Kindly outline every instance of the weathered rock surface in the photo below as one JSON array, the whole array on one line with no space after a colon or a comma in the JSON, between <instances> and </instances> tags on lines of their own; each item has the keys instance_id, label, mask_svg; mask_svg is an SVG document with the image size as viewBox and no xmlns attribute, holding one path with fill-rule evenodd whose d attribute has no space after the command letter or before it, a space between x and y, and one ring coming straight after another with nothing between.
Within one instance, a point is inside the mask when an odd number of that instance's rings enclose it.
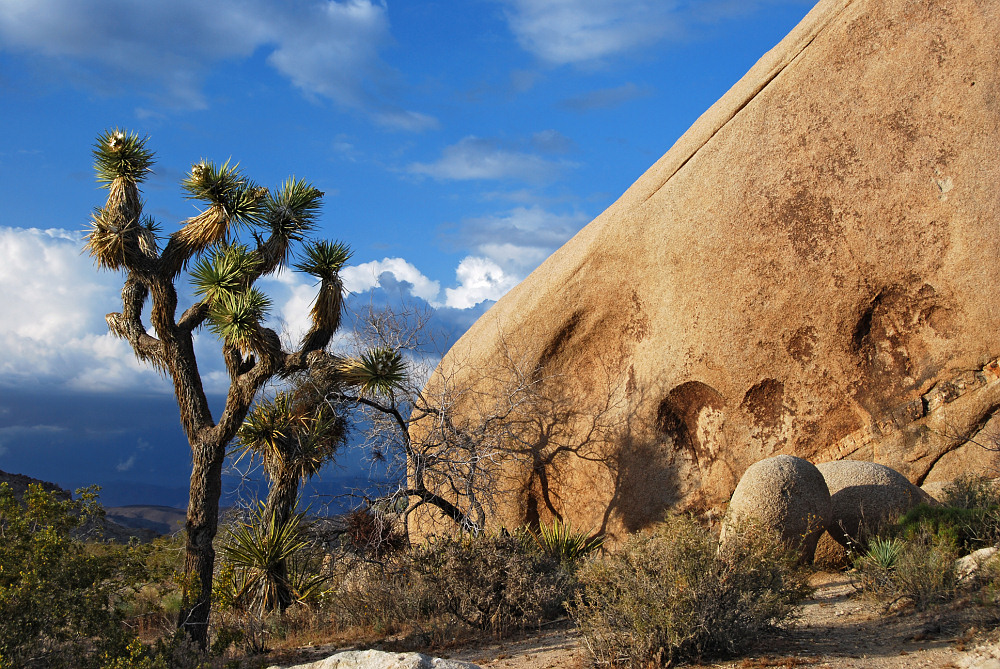
<instances>
[{"instance_id":1,"label":"weathered rock surface","mask_svg":"<svg viewBox=\"0 0 1000 669\"><path fill-rule=\"evenodd\" d=\"M979 549L971 553L956 560L955 567L959 580L964 580L969 578L974 575L985 566L995 561L999 549L995 546L992 546Z\"/></svg>"},{"instance_id":2,"label":"weathered rock surface","mask_svg":"<svg viewBox=\"0 0 1000 669\"><path fill-rule=\"evenodd\" d=\"M394 653L375 650L366 650L362 651L344 651L333 655L323 660L311 663L296 665L286 669L480 669L477 665L466 662L432 657L418 653ZM280 669L278 666L269 669Z\"/></svg>"},{"instance_id":3,"label":"weathered rock surface","mask_svg":"<svg viewBox=\"0 0 1000 669\"><path fill-rule=\"evenodd\" d=\"M831 516L831 497L823 477L817 467L802 458L786 455L779 455L758 462L749 467L741 478L732 496L721 531L721 541L726 542L746 524L756 524L777 531L785 542L799 550L802 561L811 561L817 541L829 523Z\"/></svg>"},{"instance_id":4,"label":"weathered rock surface","mask_svg":"<svg viewBox=\"0 0 1000 669\"><path fill-rule=\"evenodd\" d=\"M832 514L827 530L830 536L846 549L862 549L868 538L886 524L894 522L900 515L921 502L935 502L929 495L914 485L900 473L886 466L866 461L843 460L817 464L831 494Z\"/></svg>"},{"instance_id":5,"label":"weathered rock surface","mask_svg":"<svg viewBox=\"0 0 1000 669\"><path fill-rule=\"evenodd\" d=\"M560 516L578 527L599 527L614 535L654 522L669 508L702 510L725 503L747 466L780 452L820 461L850 457L886 463L917 484L953 477L993 456L964 439L992 426L1000 399L1000 303L991 298L1000 282L1000 75L1000 3L977 0L822 0L796 28L690 128L627 192L486 313L446 356L430 384L467 383L487 392L497 384L475 371L512 358L558 376L548 387L609 427L596 439L592 421L576 416L559 449L528 434L521 456L506 463L497 524L513 525ZM433 519L426 514L413 525L433 530Z\"/></svg>"}]
</instances>

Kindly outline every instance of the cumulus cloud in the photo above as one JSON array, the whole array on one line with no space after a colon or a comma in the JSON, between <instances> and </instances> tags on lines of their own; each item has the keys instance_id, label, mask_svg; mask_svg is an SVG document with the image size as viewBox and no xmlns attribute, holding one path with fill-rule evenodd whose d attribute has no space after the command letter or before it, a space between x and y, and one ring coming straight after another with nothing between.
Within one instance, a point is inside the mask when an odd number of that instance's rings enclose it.
<instances>
[{"instance_id":1,"label":"cumulus cloud","mask_svg":"<svg viewBox=\"0 0 1000 669\"><path fill-rule=\"evenodd\" d=\"M93 390L129 387L153 388L166 392L170 388L153 372L136 361L127 343L108 336L104 316L119 300L120 278L114 274L97 271L89 258L80 254L82 242L79 234L63 230L0 228L0 313L5 314L0 324L0 384L8 386L48 384Z\"/></svg>"},{"instance_id":2,"label":"cumulus cloud","mask_svg":"<svg viewBox=\"0 0 1000 669\"><path fill-rule=\"evenodd\" d=\"M440 285L438 281L431 280L422 274L414 265L402 258L385 258L380 261L373 261L345 268L340 272L346 288L350 291L356 293L365 292L376 287L383 287L387 277L392 277L395 281L404 283L410 286L409 292L414 295L434 305L440 290Z\"/></svg>"},{"instance_id":3,"label":"cumulus cloud","mask_svg":"<svg viewBox=\"0 0 1000 669\"><path fill-rule=\"evenodd\" d=\"M515 277L507 274L498 264L487 258L470 256L461 261L456 271L456 277L459 283L458 287L446 289L446 306L461 309L471 308L486 300L497 300L517 284L519 280Z\"/></svg>"},{"instance_id":4,"label":"cumulus cloud","mask_svg":"<svg viewBox=\"0 0 1000 669\"><path fill-rule=\"evenodd\" d=\"M497 300L522 280L553 252L579 230L589 217L581 212L556 214L537 205L517 207L507 212L491 216L470 218L463 221L457 232L450 235L450 241L475 251L461 261L456 271L457 287L445 289L445 305L450 308L468 309L486 300Z\"/></svg>"},{"instance_id":5,"label":"cumulus cloud","mask_svg":"<svg viewBox=\"0 0 1000 669\"><path fill-rule=\"evenodd\" d=\"M74 80L85 79L92 87L113 92L123 85L137 86L158 100L178 107L199 108L207 106L202 88L209 68L225 60L248 58L260 48L268 52L267 62L306 94L324 96L345 107L373 111L377 121L402 129L424 129L436 123L430 116L396 109L378 90L389 69L379 58L379 48L391 40L386 4L371 0L216 0L147 0L138 4L116 0L33 0L26 2L0 1L0 48L42 58L50 67L69 67ZM144 90L150 81L155 82L156 91Z\"/></svg>"},{"instance_id":6,"label":"cumulus cloud","mask_svg":"<svg viewBox=\"0 0 1000 669\"><path fill-rule=\"evenodd\" d=\"M169 392L170 388L157 374L137 361L128 344L107 334L104 314L115 307L122 284L118 275L96 270L90 258L79 253L82 243L79 233L62 230L43 230L0 227L0 313L5 314L0 324L0 385L11 387L54 386L92 390L139 388Z\"/></svg>"},{"instance_id":7,"label":"cumulus cloud","mask_svg":"<svg viewBox=\"0 0 1000 669\"><path fill-rule=\"evenodd\" d=\"M558 214L536 205L516 207L508 212L492 216L469 218L464 221L454 238L467 247L473 248L479 256L488 258L501 267L510 275L522 278L565 242L587 222L588 216L581 212Z\"/></svg>"},{"instance_id":8,"label":"cumulus cloud","mask_svg":"<svg viewBox=\"0 0 1000 669\"><path fill-rule=\"evenodd\" d=\"M538 155L501 146L499 142L493 139L468 136L443 150L440 158L432 163L414 162L406 170L412 174L428 176L443 180L506 180L511 179L530 182L544 182L552 179L565 169L574 165L564 160L554 161Z\"/></svg>"}]
</instances>

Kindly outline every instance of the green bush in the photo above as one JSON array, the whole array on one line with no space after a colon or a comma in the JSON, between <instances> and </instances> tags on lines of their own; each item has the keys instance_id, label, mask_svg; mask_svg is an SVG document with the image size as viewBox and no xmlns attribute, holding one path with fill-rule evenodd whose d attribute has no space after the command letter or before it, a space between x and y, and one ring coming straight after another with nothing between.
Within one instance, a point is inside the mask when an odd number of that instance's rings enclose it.
<instances>
[{"instance_id":1,"label":"green bush","mask_svg":"<svg viewBox=\"0 0 1000 669\"><path fill-rule=\"evenodd\" d=\"M124 608L132 592L131 587L141 577L142 565L126 546L88 545L72 537L72 532L89 519L102 516L94 490L82 491L81 501L64 500L36 485L31 485L20 502L5 483L0 488L0 667L65 666L83 667L96 665L99 655L110 656L123 651L131 639L123 627Z\"/></svg>"},{"instance_id":2,"label":"green bush","mask_svg":"<svg viewBox=\"0 0 1000 669\"><path fill-rule=\"evenodd\" d=\"M581 588L569 609L596 660L601 664L664 665L680 661L732 654L754 641L761 632L786 619L795 604L806 592L803 577L795 567L796 556L790 554L777 537L753 528L744 528L721 548L709 532L687 517L672 517L655 529L632 536L621 550L605 558L588 561L578 572Z\"/></svg>"},{"instance_id":3,"label":"green bush","mask_svg":"<svg viewBox=\"0 0 1000 669\"><path fill-rule=\"evenodd\" d=\"M280 627L283 596L302 604L318 602L327 579L322 573L322 559L307 539L304 513L293 514L283 522L265 516L264 505L259 505L247 521L236 522L226 529L214 580L213 594L218 614L217 637L214 649L220 653L235 642L251 652L259 653L268 650L268 641Z\"/></svg>"},{"instance_id":4,"label":"green bush","mask_svg":"<svg viewBox=\"0 0 1000 669\"><path fill-rule=\"evenodd\" d=\"M968 553L980 548L996 544L1000 539L1000 512L997 508L938 506L920 504L907 511L900 519L894 532L906 541L923 533L934 535L939 543L951 543L959 552Z\"/></svg>"},{"instance_id":5,"label":"green bush","mask_svg":"<svg viewBox=\"0 0 1000 669\"><path fill-rule=\"evenodd\" d=\"M569 594L570 578L557 559L541 551L531 542L509 534L497 534L439 538L425 546L412 550L410 557L410 576L419 592L424 610L429 614L444 613L471 627L502 634L514 629L523 629L559 615L562 610L562 603Z\"/></svg>"}]
</instances>

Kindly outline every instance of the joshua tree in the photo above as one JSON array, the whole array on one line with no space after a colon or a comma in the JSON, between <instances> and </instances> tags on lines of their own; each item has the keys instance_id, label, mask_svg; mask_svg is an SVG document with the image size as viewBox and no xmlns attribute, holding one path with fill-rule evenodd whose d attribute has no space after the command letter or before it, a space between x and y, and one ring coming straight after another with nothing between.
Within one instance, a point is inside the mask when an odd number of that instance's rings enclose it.
<instances>
[{"instance_id":1,"label":"joshua tree","mask_svg":"<svg viewBox=\"0 0 1000 669\"><path fill-rule=\"evenodd\" d=\"M333 459L337 451L346 441L347 422L330 404L303 396L301 392L282 391L272 399L260 401L251 411L237 433L240 459L251 452L260 458L269 480L268 496L264 511L265 518L274 517L277 522L283 522L292 514L297 500L299 484L314 476L325 464Z\"/></svg>"},{"instance_id":2,"label":"joshua tree","mask_svg":"<svg viewBox=\"0 0 1000 669\"><path fill-rule=\"evenodd\" d=\"M347 422L334 407L312 392L308 384L298 383L288 390L280 392L272 399L260 401L251 411L237 433L241 458L250 453L256 454L262 461L269 480L267 500L258 520L273 527L284 527L292 517L298 496L299 484L316 474L325 464L333 459L339 447L345 443L347 434ZM266 607L278 606L283 610L294 601L287 577L287 566L282 558L275 566L275 596L266 600Z\"/></svg>"},{"instance_id":3,"label":"joshua tree","mask_svg":"<svg viewBox=\"0 0 1000 669\"><path fill-rule=\"evenodd\" d=\"M256 185L228 162L220 166L204 161L195 164L181 186L190 198L204 204L204 210L167 236L161 251L158 225L143 214L139 188L154 162L145 137L114 130L98 136L93 153L98 181L109 191L107 204L94 212L84 246L101 268L125 273L121 312L107 315L109 332L129 342L138 358L171 377L181 421L193 455L187 516L186 589L179 624L199 645L206 645L215 554L212 543L217 531L222 469L227 446L245 419L258 392L270 378L291 376L322 362L326 370L344 368L346 361L323 351L341 322L343 287L338 273L351 255L344 244L305 240L314 226L323 193L304 181L291 178L274 192ZM258 279L288 265L297 244L305 248L295 268L319 279L319 290L311 311L311 326L295 351L284 350L277 334L264 324L270 301L254 284ZM193 344L194 333L205 324L218 335L230 381L224 409L214 420L204 391ZM198 301L178 315L177 280L189 266ZM140 318L148 301L152 330L150 334ZM238 231L248 231L251 244L238 243Z\"/></svg>"}]
</instances>

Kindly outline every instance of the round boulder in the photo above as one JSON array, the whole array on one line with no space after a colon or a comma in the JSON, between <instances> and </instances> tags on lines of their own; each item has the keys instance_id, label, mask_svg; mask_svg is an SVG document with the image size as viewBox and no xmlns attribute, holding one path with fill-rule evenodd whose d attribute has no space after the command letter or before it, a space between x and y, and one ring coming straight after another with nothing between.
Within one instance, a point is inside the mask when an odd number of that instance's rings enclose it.
<instances>
[{"instance_id":1,"label":"round boulder","mask_svg":"<svg viewBox=\"0 0 1000 669\"><path fill-rule=\"evenodd\" d=\"M867 539L885 525L894 522L900 515L921 502L933 503L933 498L912 483L902 474L887 466L867 461L842 460L818 464L817 468L825 479L826 485L831 495L832 517L827 529L830 536L845 548L856 550L863 547Z\"/></svg>"},{"instance_id":2,"label":"round boulder","mask_svg":"<svg viewBox=\"0 0 1000 669\"><path fill-rule=\"evenodd\" d=\"M831 499L823 476L816 467L804 459L788 455L779 455L756 462L746 470L733 493L722 529L722 542L734 537L742 525L755 524L777 531L785 542L799 550L802 561L811 561L818 540L831 517Z\"/></svg>"}]
</instances>

